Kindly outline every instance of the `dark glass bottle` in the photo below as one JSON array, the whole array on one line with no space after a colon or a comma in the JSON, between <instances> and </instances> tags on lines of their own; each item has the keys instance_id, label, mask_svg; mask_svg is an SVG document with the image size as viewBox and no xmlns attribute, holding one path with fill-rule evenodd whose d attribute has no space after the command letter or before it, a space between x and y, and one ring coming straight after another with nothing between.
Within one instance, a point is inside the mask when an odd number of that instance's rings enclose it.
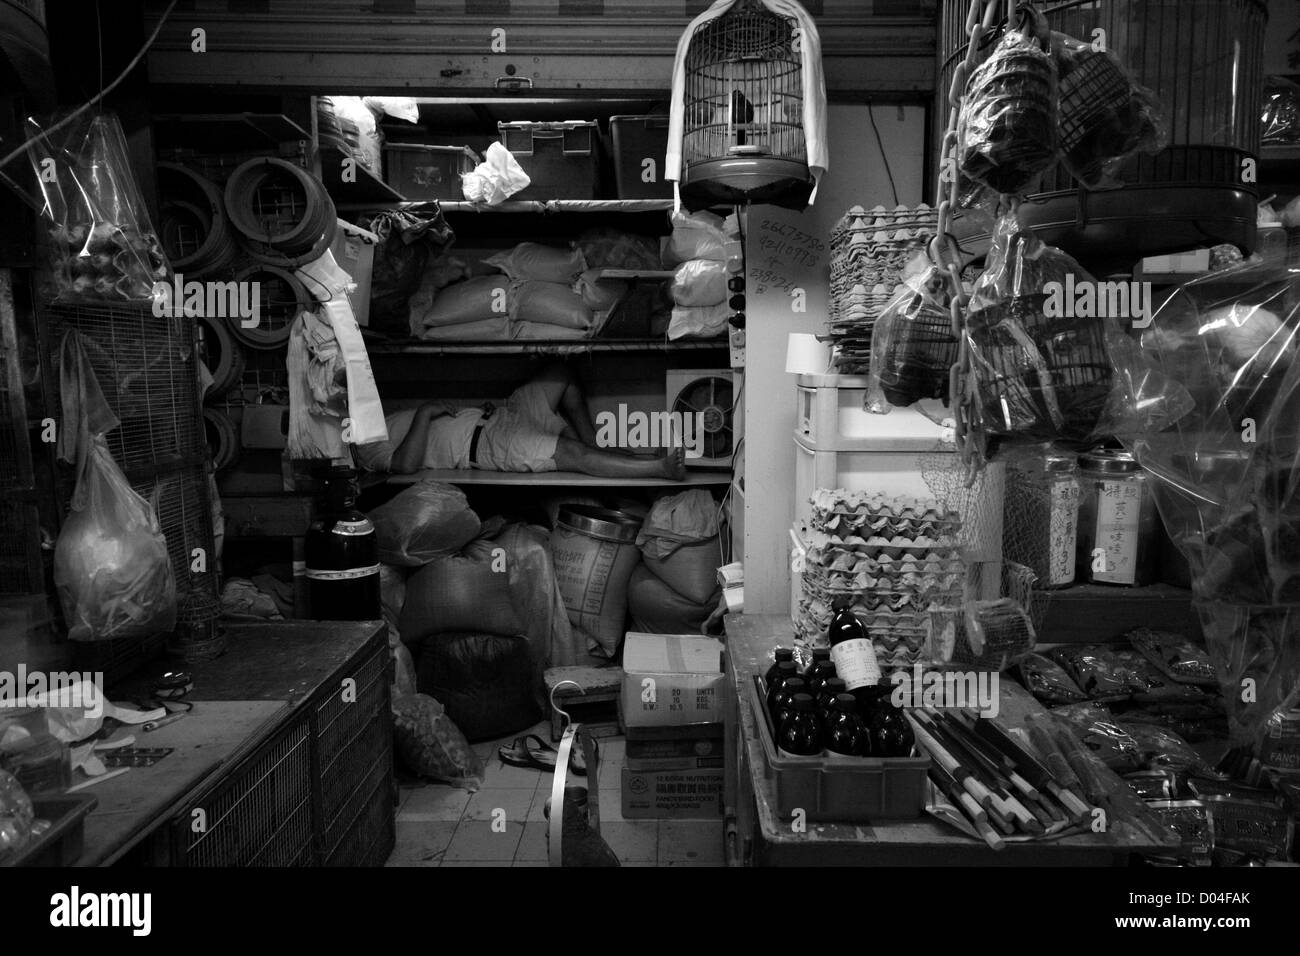
<instances>
[{"instance_id":1,"label":"dark glass bottle","mask_svg":"<svg viewBox=\"0 0 1300 956\"><path fill-rule=\"evenodd\" d=\"M808 686L808 693L813 696L815 701L819 699L823 687L826 680L838 677L834 663L829 660L814 663L810 674L804 678Z\"/></svg>"},{"instance_id":2,"label":"dark glass bottle","mask_svg":"<svg viewBox=\"0 0 1300 956\"><path fill-rule=\"evenodd\" d=\"M866 757L872 754L871 738L868 731L857 714L857 701L851 694L843 693L836 696L823 724L823 738L826 749L833 754L841 756Z\"/></svg>"},{"instance_id":3,"label":"dark glass bottle","mask_svg":"<svg viewBox=\"0 0 1300 956\"><path fill-rule=\"evenodd\" d=\"M824 682L820 693L817 699L817 710L819 715L823 720L830 711L836 695L847 693L843 680L837 677L831 677Z\"/></svg>"},{"instance_id":4,"label":"dark glass bottle","mask_svg":"<svg viewBox=\"0 0 1300 956\"><path fill-rule=\"evenodd\" d=\"M797 666L794 661L777 663L777 673L768 684L766 701L769 712L775 714L775 701L782 685L788 678L798 677Z\"/></svg>"},{"instance_id":5,"label":"dark glass bottle","mask_svg":"<svg viewBox=\"0 0 1300 956\"><path fill-rule=\"evenodd\" d=\"M871 704L866 721L870 736L873 755L877 757L907 757L911 752L915 742L913 731L901 707L895 706L891 699L894 686L883 681L871 690Z\"/></svg>"},{"instance_id":6,"label":"dark glass bottle","mask_svg":"<svg viewBox=\"0 0 1300 956\"><path fill-rule=\"evenodd\" d=\"M784 681L777 693L772 711L773 725L778 730L787 716L793 711L793 696L806 693L806 686L804 681L797 677L791 677Z\"/></svg>"},{"instance_id":7,"label":"dark glass bottle","mask_svg":"<svg viewBox=\"0 0 1300 956\"><path fill-rule=\"evenodd\" d=\"M305 568L311 617L316 620L377 620L382 619L378 545L374 526L366 516L355 508L356 495L355 474L350 467L333 467L323 474L323 488L316 501L316 514L307 532L305 543Z\"/></svg>"},{"instance_id":8,"label":"dark glass bottle","mask_svg":"<svg viewBox=\"0 0 1300 956\"><path fill-rule=\"evenodd\" d=\"M831 648L813 648L811 661L801 674L806 682L810 680L818 664L831 661L832 657Z\"/></svg>"},{"instance_id":9,"label":"dark glass bottle","mask_svg":"<svg viewBox=\"0 0 1300 956\"><path fill-rule=\"evenodd\" d=\"M877 683L881 676L873 643L865 628L852 612L847 601L841 600L830 624L828 634L831 647L831 657L836 667L837 676L844 680L847 690L860 700L859 690Z\"/></svg>"},{"instance_id":10,"label":"dark glass bottle","mask_svg":"<svg viewBox=\"0 0 1300 956\"><path fill-rule=\"evenodd\" d=\"M796 756L818 756L822 750L822 735L814 710L815 705L811 696L803 693L794 694L791 710L785 720L780 724L777 743L781 750Z\"/></svg>"},{"instance_id":11,"label":"dark glass bottle","mask_svg":"<svg viewBox=\"0 0 1300 956\"><path fill-rule=\"evenodd\" d=\"M787 662L792 664L792 671L798 669L793 664L793 650L789 648L777 648L774 653L775 659L765 674L764 683L766 690L770 692L778 674L780 665Z\"/></svg>"}]
</instances>

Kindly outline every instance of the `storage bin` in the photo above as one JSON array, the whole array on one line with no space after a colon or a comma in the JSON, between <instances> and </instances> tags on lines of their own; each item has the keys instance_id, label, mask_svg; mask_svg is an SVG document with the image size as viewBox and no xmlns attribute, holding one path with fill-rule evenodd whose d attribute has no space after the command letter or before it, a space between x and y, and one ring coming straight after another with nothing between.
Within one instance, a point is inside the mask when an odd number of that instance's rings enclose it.
<instances>
[{"instance_id":1,"label":"storage bin","mask_svg":"<svg viewBox=\"0 0 1300 956\"><path fill-rule=\"evenodd\" d=\"M480 161L479 156L466 146L446 146L422 144L387 143L385 147L385 182L408 200L430 200L459 201L463 199L460 175L471 171Z\"/></svg>"},{"instance_id":2,"label":"storage bin","mask_svg":"<svg viewBox=\"0 0 1300 956\"><path fill-rule=\"evenodd\" d=\"M532 184L511 198L516 200L546 201L556 199L594 199L600 196L600 167L601 151L598 125L595 120L557 122L498 122L498 128L501 140L530 178Z\"/></svg>"},{"instance_id":3,"label":"storage bin","mask_svg":"<svg viewBox=\"0 0 1300 956\"><path fill-rule=\"evenodd\" d=\"M929 757L883 758L800 757L779 752L770 732L756 674L746 688L763 754L763 772L774 788L778 819L789 821L796 810L802 810L811 822L868 823L891 819L909 819L921 817L925 813L926 783L930 761Z\"/></svg>"},{"instance_id":4,"label":"storage bin","mask_svg":"<svg viewBox=\"0 0 1300 956\"><path fill-rule=\"evenodd\" d=\"M668 143L669 116L665 115L622 115L610 117L615 181L618 199L654 199L673 198L672 184L662 174Z\"/></svg>"},{"instance_id":5,"label":"storage bin","mask_svg":"<svg viewBox=\"0 0 1300 956\"><path fill-rule=\"evenodd\" d=\"M896 408L885 416L866 412L863 406L869 380L864 376L800 374L796 380L797 405L795 434L810 448L821 451L933 450L946 436L951 440L951 429L943 428L920 410L924 408L932 417L950 418L952 413L937 401L925 401L906 408Z\"/></svg>"}]
</instances>

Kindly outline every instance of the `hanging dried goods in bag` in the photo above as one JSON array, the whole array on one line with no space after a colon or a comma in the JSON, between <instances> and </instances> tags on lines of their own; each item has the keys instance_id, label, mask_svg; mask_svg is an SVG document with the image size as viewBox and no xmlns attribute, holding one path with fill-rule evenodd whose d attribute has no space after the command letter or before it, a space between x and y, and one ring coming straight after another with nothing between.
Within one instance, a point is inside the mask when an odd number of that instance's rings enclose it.
<instances>
[{"instance_id":1,"label":"hanging dried goods in bag","mask_svg":"<svg viewBox=\"0 0 1300 956\"><path fill-rule=\"evenodd\" d=\"M155 282L168 280L171 271L134 178L122 129L112 114L88 114L47 136L33 121L35 135L28 150L43 200L41 215L42 241L47 248L53 275L55 301L151 301Z\"/></svg>"},{"instance_id":2,"label":"hanging dried goods in bag","mask_svg":"<svg viewBox=\"0 0 1300 956\"><path fill-rule=\"evenodd\" d=\"M879 414L887 413L891 406L907 407L922 399L948 399L950 370L958 355L958 340L953 334L950 310L951 301L945 276L936 266L924 266L924 260L912 268L899 291L876 321L872 334L870 382L864 398L865 410Z\"/></svg>"},{"instance_id":3,"label":"hanging dried goods in bag","mask_svg":"<svg viewBox=\"0 0 1300 956\"><path fill-rule=\"evenodd\" d=\"M980 416L986 433L1025 440L1084 440L1093 434L1110 390L1111 368L1106 349L1106 322L1067 300L1067 290L1095 286L1093 280L1072 258L1022 229L1014 212L1000 220L984 273L979 278L970 301L965 330Z\"/></svg>"},{"instance_id":4,"label":"hanging dried goods in bag","mask_svg":"<svg viewBox=\"0 0 1300 956\"><path fill-rule=\"evenodd\" d=\"M1002 194L1020 194L1055 161L1057 148L1057 67L1050 53L1045 19L1035 11L1027 10L1022 28L1005 33L986 60L975 69L968 80L958 122L958 163L961 174Z\"/></svg>"}]
</instances>

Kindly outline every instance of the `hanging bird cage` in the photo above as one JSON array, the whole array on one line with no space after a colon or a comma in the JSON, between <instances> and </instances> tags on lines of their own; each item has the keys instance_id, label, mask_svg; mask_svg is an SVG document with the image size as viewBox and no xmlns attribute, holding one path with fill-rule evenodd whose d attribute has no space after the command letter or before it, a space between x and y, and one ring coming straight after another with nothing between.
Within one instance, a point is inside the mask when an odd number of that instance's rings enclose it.
<instances>
[{"instance_id":1,"label":"hanging bird cage","mask_svg":"<svg viewBox=\"0 0 1300 956\"><path fill-rule=\"evenodd\" d=\"M804 123L803 65L797 20L772 13L758 0L741 0L730 11L698 26L690 41L685 60L683 159L685 169L681 189L684 200L690 205L769 203L799 209L804 208L815 184L808 165Z\"/></svg>"}]
</instances>

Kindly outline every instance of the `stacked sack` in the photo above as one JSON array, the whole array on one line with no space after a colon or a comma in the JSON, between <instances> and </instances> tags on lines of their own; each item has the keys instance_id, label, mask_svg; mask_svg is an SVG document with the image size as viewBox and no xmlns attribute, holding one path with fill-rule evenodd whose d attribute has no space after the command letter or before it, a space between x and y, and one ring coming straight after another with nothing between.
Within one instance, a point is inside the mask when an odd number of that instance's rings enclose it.
<instances>
[{"instance_id":1,"label":"stacked sack","mask_svg":"<svg viewBox=\"0 0 1300 956\"><path fill-rule=\"evenodd\" d=\"M635 541L643 556L628 581L628 604L632 631L668 634L700 633L706 620L719 602L722 591L717 579L717 569L722 562L720 551L718 509L711 495L704 489L694 489L659 499L650 510Z\"/></svg>"},{"instance_id":2,"label":"stacked sack","mask_svg":"<svg viewBox=\"0 0 1300 956\"><path fill-rule=\"evenodd\" d=\"M543 715L542 676L553 646L565 647L572 641L543 530L526 525L507 525L500 519L481 522L458 487L427 480L414 485L370 513L380 548L384 614L410 655L396 654L400 668L410 666L416 690L444 704L447 714L471 741L496 737L530 726Z\"/></svg>"},{"instance_id":3,"label":"stacked sack","mask_svg":"<svg viewBox=\"0 0 1300 956\"><path fill-rule=\"evenodd\" d=\"M673 216L673 233L664 239L661 255L663 267L675 269L670 289L674 307L668 331L669 340L687 337L712 337L722 334L733 311L729 304L730 293L729 284L732 272L739 270L740 244L733 236L736 229L734 216L726 220L706 211L687 213L680 211Z\"/></svg>"}]
</instances>

